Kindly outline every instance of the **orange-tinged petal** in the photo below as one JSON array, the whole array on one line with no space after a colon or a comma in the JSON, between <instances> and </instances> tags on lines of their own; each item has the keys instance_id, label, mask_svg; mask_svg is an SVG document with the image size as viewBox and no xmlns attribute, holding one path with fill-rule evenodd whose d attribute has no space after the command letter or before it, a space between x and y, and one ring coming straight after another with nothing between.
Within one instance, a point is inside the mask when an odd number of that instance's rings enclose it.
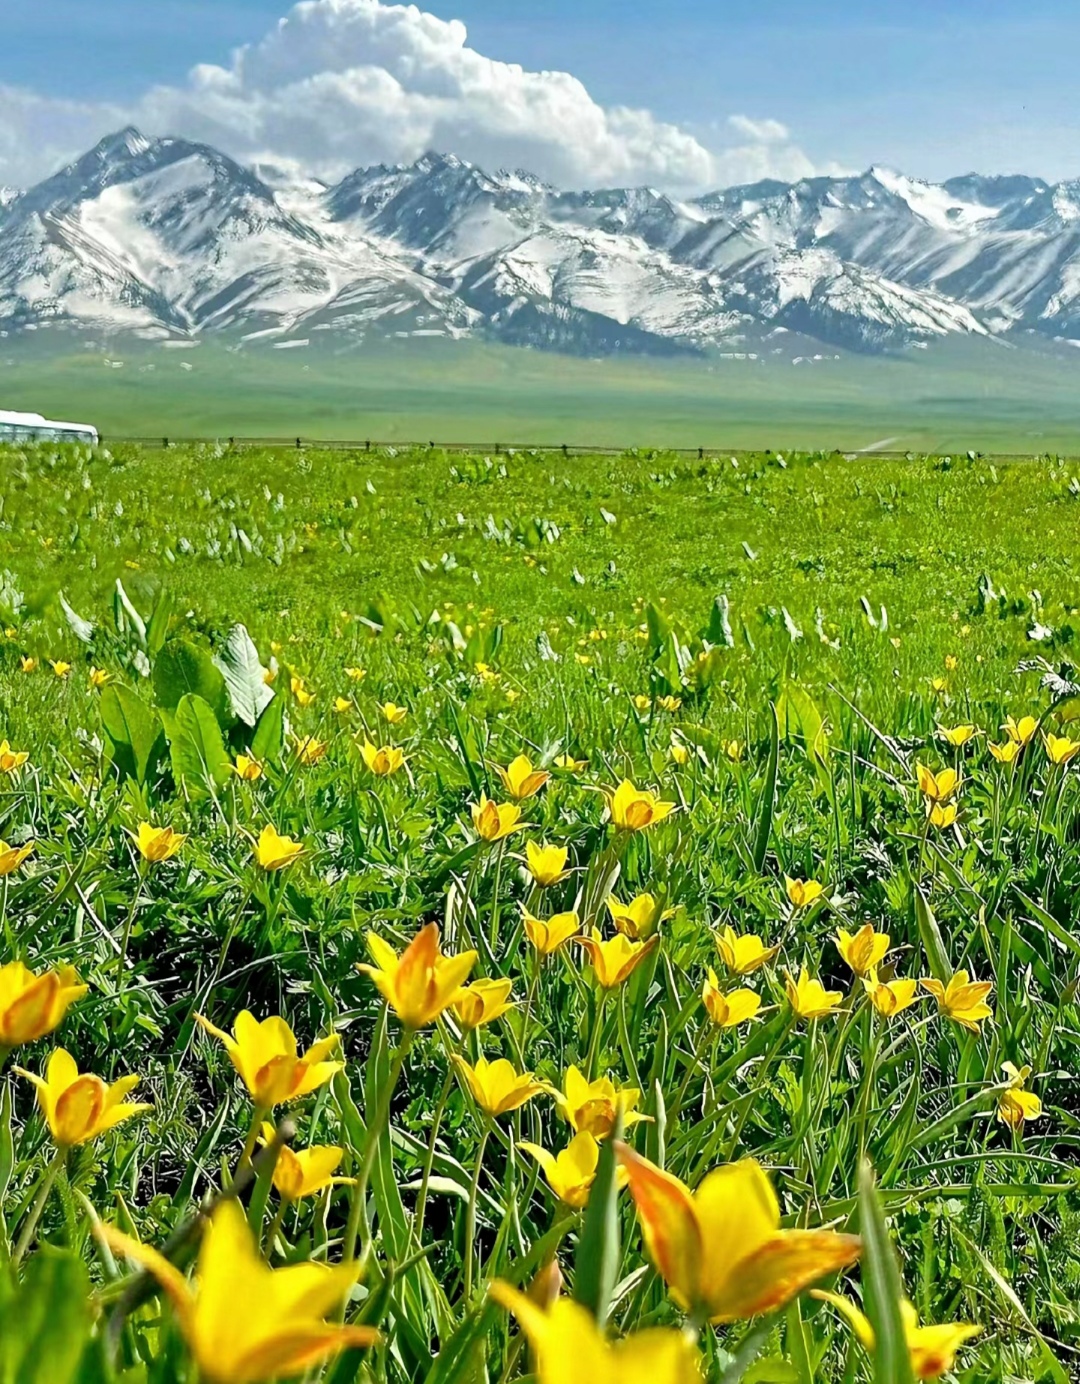
<instances>
[{"instance_id":1,"label":"orange-tinged petal","mask_svg":"<svg viewBox=\"0 0 1080 1384\"><path fill-rule=\"evenodd\" d=\"M635 1152L623 1143L619 1143L616 1150L621 1164L627 1171L629 1187L634 1200L648 1253L680 1306L688 1310L699 1301L699 1272L703 1251L701 1231L690 1192L682 1182Z\"/></svg>"}]
</instances>

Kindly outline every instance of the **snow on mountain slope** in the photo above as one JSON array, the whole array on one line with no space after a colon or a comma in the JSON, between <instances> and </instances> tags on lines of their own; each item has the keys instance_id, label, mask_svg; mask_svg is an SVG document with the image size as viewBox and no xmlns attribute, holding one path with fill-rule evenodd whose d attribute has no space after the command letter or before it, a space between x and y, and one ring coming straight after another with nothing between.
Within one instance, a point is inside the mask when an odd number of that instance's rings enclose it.
<instances>
[{"instance_id":1,"label":"snow on mountain slope","mask_svg":"<svg viewBox=\"0 0 1080 1384\"><path fill-rule=\"evenodd\" d=\"M897 350L941 335L1038 332L1052 338L1080 335L1080 181L1050 185L1036 178L966 175L936 185L879 167L854 177L761 182L682 202L650 188L563 192L522 171L488 173L451 155L428 154L411 166L361 168L330 188L295 167L261 163L247 169L207 145L120 131L44 182L19 194L0 189L0 328L59 322L173 337L221 331L241 340L318 340L344 344L385 334L467 334L585 353L706 350L778 327L855 351Z\"/></svg>"}]
</instances>

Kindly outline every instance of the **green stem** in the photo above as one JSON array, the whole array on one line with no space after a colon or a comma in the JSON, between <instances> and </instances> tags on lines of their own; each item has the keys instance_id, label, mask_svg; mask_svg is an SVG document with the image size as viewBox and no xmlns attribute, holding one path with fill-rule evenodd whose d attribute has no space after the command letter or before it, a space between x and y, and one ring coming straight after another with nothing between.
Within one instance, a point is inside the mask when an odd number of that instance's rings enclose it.
<instances>
[{"instance_id":1,"label":"green stem","mask_svg":"<svg viewBox=\"0 0 1080 1384\"><path fill-rule=\"evenodd\" d=\"M285 1213L288 1203L281 1197L268 1229L264 1245L263 1253L267 1263L272 1259L275 1243L282 1226Z\"/></svg>"},{"instance_id":2,"label":"green stem","mask_svg":"<svg viewBox=\"0 0 1080 1384\"><path fill-rule=\"evenodd\" d=\"M500 911L500 893L502 873L506 846L506 837L499 841L496 862L491 909L490 942L490 949L493 960L497 952Z\"/></svg>"},{"instance_id":3,"label":"green stem","mask_svg":"<svg viewBox=\"0 0 1080 1384\"><path fill-rule=\"evenodd\" d=\"M755 1098L763 1086L767 1076L768 1071L791 1031L794 1021L793 1014L782 1028L775 1042L766 1054L758 1070L754 1084L749 1093L744 1107L738 1119L725 1161L732 1161Z\"/></svg>"},{"instance_id":4,"label":"green stem","mask_svg":"<svg viewBox=\"0 0 1080 1384\"><path fill-rule=\"evenodd\" d=\"M5 943L9 953L9 959L15 960L17 956L15 940L8 915L8 896L10 880L10 876L6 874L3 878L2 897L0 901L0 915Z\"/></svg>"},{"instance_id":5,"label":"green stem","mask_svg":"<svg viewBox=\"0 0 1080 1384\"><path fill-rule=\"evenodd\" d=\"M376 1108L367 1127L367 1137L363 1157L354 1187L343 1245L343 1260L348 1263L354 1258L359 1230L363 1218L365 1231L361 1254L365 1259L371 1248L371 1238L366 1215L366 1193L381 1136L388 1122L392 1097L414 1036L414 1030L405 1028L398 1046L392 1055L386 1081L380 1091Z\"/></svg>"},{"instance_id":6,"label":"green stem","mask_svg":"<svg viewBox=\"0 0 1080 1384\"><path fill-rule=\"evenodd\" d=\"M124 978L128 948L134 920L141 897L142 886L144 881L144 868L140 865L137 872L137 885L133 899L125 920L120 949L117 959L117 985L119 989Z\"/></svg>"},{"instance_id":7,"label":"green stem","mask_svg":"<svg viewBox=\"0 0 1080 1384\"><path fill-rule=\"evenodd\" d=\"M422 1244L423 1226L430 1179L433 1167L436 1144L446 1103L454 1081L453 1065L449 1065L434 1113L422 1175L421 1183L414 1211L413 1226L414 1235L418 1246Z\"/></svg>"},{"instance_id":8,"label":"green stem","mask_svg":"<svg viewBox=\"0 0 1080 1384\"><path fill-rule=\"evenodd\" d=\"M680 1112L690 1083L701 1062L706 1047L711 1040L717 1036L718 1030L711 1021L706 1021L694 1049L691 1060L688 1064L687 1071L678 1091L674 1105L668 1112L668 1119L673 1122L677 1119Z\"/></svg>"},{"instance_id":9,"label":"green stem","mask_svg":"<svg viewBox=\"0 0 1080 1384\"><path fill-rule=\"evenodd\" d=\"M484 1154L492 1128L492 1122L486 1118L477 1153L466 1214L466 1230L464 1260L464 1302L467 1306L471 1298L472 1294L477 1201Z\"/></svg>"},{"instance_id":10,"label":"green stem","mask_svg":"<svg viewBox=\"0 0 1080 1384\"><path fill-rule=\"evenodd\" d=\"M52 1159L42 1174L31 1206L11 1258L11 1265L17 1268L31 1244L50 1191L66 1160L68 1150L66 1146L58 1145Z\"/></svg>"},{"instance_id":11,"label":"green stem","mask_svg":"<svg viewBox=\"0 0 1080 1384\"><path fill-rule=\"evenodd\" d=\"M251 1122L245 1142L233 1181L250 1167L263 1120L265 1119L268 1112L263 1106L254 1105Z\"/></svg>"},{"instance_id":12,"label":"green stem","mask_svg":"<svg viewBox=\"0 0 1080 1384\"><path fill-rule=\"evenodd\" d=\"M594 1080L595 1067L603 1023L605 1003L608 993L606 989L601 989L598 994L596 1013L586 1061L586 1078L590 1081Z\"/></svg>"}]
</instances>

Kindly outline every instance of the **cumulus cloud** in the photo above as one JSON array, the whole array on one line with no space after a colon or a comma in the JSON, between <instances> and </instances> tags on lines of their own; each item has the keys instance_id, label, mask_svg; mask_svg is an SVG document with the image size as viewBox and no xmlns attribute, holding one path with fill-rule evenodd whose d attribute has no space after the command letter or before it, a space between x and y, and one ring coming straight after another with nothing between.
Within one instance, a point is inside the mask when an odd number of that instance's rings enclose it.
<instances>
[{"instance_id":1,"label":"cumulus cloud","mask_svg":"<svg viewBox=\"0 0 1080 1384\"><path fill-rule=\"evenodd\" d=\"M153 87L127 109L63 102L0 87L0 181L28 181L126 121L152 134L172 134L204 140L241 159L288 159L328 178L368 163L411 161L430 149L451 152L486 167L523 167L561 186L651 184L678 191L700 190L752 176L785 176L781 169L797 168L801 177L810 166L777 120L732 116L728 125L744 141L731 148L710 149L692 133L637 107L600 105L577 78L563 71L535 71L486 57L469 46L466 26L407 5L371 0L302 0L259 41L236 50L228 65L199 64L182 85Z\"/></svg>"}]
</instances>

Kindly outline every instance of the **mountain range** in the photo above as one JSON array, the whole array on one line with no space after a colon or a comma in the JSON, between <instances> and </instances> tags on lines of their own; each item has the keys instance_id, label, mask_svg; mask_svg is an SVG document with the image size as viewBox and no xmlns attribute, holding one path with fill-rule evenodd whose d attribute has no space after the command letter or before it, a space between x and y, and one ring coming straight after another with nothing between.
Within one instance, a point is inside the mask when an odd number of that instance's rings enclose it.
<instances>
[{"instance_id":1,"label":"mountain range","mask_svg":"<svg viewBox=\"0 0 1080 1384\"><path fill-rule=\"evenodd\" d=\"M488 173L451 155L428 154L410 166L362 168L333 185L269 163L245 167L210 146L126 130L106 138L71 165L28 190L0 189L0 329L10 335L47 326L183 342L214 333L243 344L351 346L390 335L467 336L591 356L765 351L783 339L854 352L903 351L952 335L1080 346L1080 180L1050 184L1030 176L961 176L936 185L876 167L858 176L759 182L684 201L644 187L568 193L521 171Z\"/></svg>"}]
</instances>

